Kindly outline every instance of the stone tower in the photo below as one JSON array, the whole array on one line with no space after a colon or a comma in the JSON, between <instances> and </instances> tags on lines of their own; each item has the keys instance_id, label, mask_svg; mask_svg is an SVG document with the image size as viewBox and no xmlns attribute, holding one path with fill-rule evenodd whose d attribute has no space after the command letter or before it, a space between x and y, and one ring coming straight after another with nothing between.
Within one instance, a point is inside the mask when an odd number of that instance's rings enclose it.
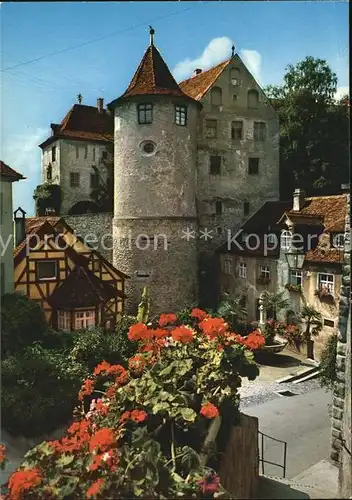
<instances>
[{"instance_id":1,"label":"stone tower","mask_svg":"<svg viewBox=\"0 0 352 500\"><path fill-rule=\"evenodd\" d=\"M114 114L114 155L115 194L113 228L113 264L130 276L126 289L128 299L126 304L127 312L135 312L144 286L148 285L151 302L151 313L172 312L191 304L198 299L198 258L196 234L198 227L196 201L196 168L198 112L202 105L182 91L174 79L154 43L154 29L150 29L150 43L125 93L107 106ZM188 228L191 236L187 238L185 232Z\"/></svg>"}]
</instances>

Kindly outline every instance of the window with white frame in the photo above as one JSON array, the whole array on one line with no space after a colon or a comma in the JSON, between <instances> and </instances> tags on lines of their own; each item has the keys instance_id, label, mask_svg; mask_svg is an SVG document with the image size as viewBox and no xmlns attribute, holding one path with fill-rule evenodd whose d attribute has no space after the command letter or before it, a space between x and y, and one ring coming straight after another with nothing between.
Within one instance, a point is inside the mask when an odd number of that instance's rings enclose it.
<instances>
[{"instance_id":1,"label":"window with white frame","mask_svg":"<svg viewBox=\"0 0 352 500\"><path fill-rule=\"evenodd\" d=\"M71 312L69 311L65 311L61 310L59 311L58 312L58 329L64 331L69 332L71 329Z\"/></svg>"},{"instance_id":2,"label":"window with white frame","mask_svg":"<svg viewBox=\"0 0 352 500\"><path fill-rule=\"evenodd\" d=\"M84 311L76 311L75 314L75 330L84 329L93 329L95 326L95 310L88 310Z\"/></svg>"},{"instance_id":3,"label":"window with white frame","mask_svg":"<svg viewBox=\"0 0 352 500\"><path fill-rule=\"evenodd\" d=\"M302 285L303 276L301 270L290 270L290 284L295 285Z\"/></svg>"},{"instance_id":4,"label":"window with white frame","mask_svg":"<svg viewBox=\"0 0 352 500\"><path fill-rule=\"evenodd\" d=\"M247 274L247 264L242 262L240 262L239 265L239 277L242 278L246 278Z\"/></svg>"},{"instance_id":5,"label":"window with white frame","mask_svg":"<svg viewBox=\"0 0 352 500\"><path fill-rule=\"evenodd\" d=\"M266 266L260 266L260 277L266 279L270 279L270 267L265 265Z\"/></svg>"},{"instance_id":6,"label":"window with white frame","mask_svg":"<svg viewBox=\"0 0 352 500\"><path fill-rule=\"evenodd\" d=\"M225 256L224 261L224 273L229 275L232 274L232 260L230 256Z\"/></svg>"},{"instance_id":7,"label":"window with white frame","mask_svg":"<svg viewBox=\"0 0 352 500\"><path fill-rule=\"evenodd\" d=\"M333 294L334 290L334 275L332 274L322 273L318 273L318 289L326 291L332 294Z\"/></svg>"},{"instance_id":8,"label":"window with white frame","mask_svg":"<svg viewBox=\"0 0 352 500\"><path fill-rule=\"evenodd\" d=\"M290 231L287 230L283 230L281 234L281 248L282 250L286 250L290 249L291 245L292 235Z\"/></svg>"}]
</instances>

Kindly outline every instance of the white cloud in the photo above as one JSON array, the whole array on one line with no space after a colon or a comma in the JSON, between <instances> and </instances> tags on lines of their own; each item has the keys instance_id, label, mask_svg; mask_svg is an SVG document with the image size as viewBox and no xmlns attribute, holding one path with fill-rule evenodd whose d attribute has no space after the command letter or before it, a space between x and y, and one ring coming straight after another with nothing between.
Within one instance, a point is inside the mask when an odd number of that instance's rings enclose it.
<instances>
[{"instance_id":1,"label":"white cloud","mask_svg":"<svg viewBox=\"0 0 352 500\"><path fill-rule=\"evenodd\" d=\"M338 100L345 96L345 95L349 95L349 87L347 86L340 86L342 87L337 87L337 90L335 94L335 99Z\"/></svg>"},{"instance_id":2,"label":"white cloud","mask_svg":"<svg viewBox=\"0 0 352 500\"><path fill-rule=\"evenodd\" d=\"M252 74L255 79L260 83L261 77L261 54L254 50L245 49L241 51L241 57L244 63Z\"/></svg>"},{"instance_id":3,"label":"white cloud","mask_svg":"<svg viewBox=\"0 0 352 500\"><path fill-rule=\"evenodd\" d=\"M43 128L37 128L37 129L24 133L5 137L4 140L3 149L2 153L4 162L21 173L26 176L36 172L40 169L40 150L38 146L46 137L48 134L48 130Z\"/></svg>"},{"instance_id":4,"label":"white cloud","mask_svg":"<svg viewBox=\"0 0 352 500\"><path fill-rule=\"evenodd\" d=\"M219 37L211 40L203 52L202 55L195 59L186 58L178 63L177 64L173 71L174 78L178 81L191 77L196 68L200 68L206 70L218 64L231 56L231 47L233 43L231 39L227 37Z\"/></svg>"},{"instance_id":5,"label":"white cloud","mask_svg":"<svg viewBox=\"0 0 352 500\"><path fill-rule=\"evenodd\" d=\"M16 208L20 205L27 211L29 215L33 214L34 205L33 204L33 193L34 189L41 181L41 151L38 146L48 135L48 130L43 128L37 128L26 133L14 135L9 135L4 137L2 146L1 158L6 164L26 177L26 180L14 183L14 207Z\"/></svg>"}]
</instances>

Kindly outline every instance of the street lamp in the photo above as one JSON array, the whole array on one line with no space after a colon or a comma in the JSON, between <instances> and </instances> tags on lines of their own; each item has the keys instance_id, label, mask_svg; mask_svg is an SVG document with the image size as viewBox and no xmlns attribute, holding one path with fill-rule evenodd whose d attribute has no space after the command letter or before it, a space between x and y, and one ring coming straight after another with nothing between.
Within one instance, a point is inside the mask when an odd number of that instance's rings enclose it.
<instances>
[{"instance_id":1,"label":"street lamp","mask_svg":"<svg viewBox=\"0 0 352 500\"><path fill-rule=\"evenodd\" d=\"M285 254L288 265L290 269L301 269L303 266L304 261L305 257L305 254L298 251L298 249L292 248L285 253Z\"/></svg>"}]
</instances>

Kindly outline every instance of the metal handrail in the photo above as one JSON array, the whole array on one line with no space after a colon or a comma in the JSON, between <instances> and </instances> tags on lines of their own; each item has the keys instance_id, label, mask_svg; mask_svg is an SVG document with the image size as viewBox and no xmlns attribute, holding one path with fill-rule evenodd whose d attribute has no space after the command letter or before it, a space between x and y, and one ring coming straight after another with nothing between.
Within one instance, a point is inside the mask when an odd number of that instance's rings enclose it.
<instances>
[{"instance_id":1,"label":"metal handrail","mask_svg":"<svg viewBox=\"0 0 352 500\"><path fill-rule=\"evenodd\" d=\"M279 467L283 469L283 477L284 479L286 475L287 455L287 442L283 440L278 439L268 435L258 430L258 435L262 436L261 437L261 457L259 457L259 462L261 462L262 468L262 474L264 474L264 463L266 463ZM264 459L264 437L268 438L277 442L283 443L283 465L269 461Z\"/></svg>"}]
</instances>

